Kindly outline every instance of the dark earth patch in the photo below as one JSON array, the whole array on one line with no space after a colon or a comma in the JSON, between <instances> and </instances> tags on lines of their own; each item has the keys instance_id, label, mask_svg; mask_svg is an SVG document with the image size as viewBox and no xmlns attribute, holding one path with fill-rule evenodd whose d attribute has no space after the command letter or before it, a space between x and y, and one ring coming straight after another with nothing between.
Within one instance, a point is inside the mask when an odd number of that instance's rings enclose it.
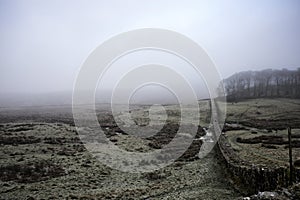
<instances>
[{"instance_id":1,"label":"dark earth patch","mask_svg":"<svg viewBox=\"0 0 300 200\"><path fill-rule=\"evenodd\" d=\"M1 181L14 181L20 183L29 183L41 181L56 177L62 176L66 174L65 173L64 169L59 166L49 162L45 161L37 161L31 163L17 164L5 166L1 166L0 169L0 177Z\"/></svg>"}]
</instances>

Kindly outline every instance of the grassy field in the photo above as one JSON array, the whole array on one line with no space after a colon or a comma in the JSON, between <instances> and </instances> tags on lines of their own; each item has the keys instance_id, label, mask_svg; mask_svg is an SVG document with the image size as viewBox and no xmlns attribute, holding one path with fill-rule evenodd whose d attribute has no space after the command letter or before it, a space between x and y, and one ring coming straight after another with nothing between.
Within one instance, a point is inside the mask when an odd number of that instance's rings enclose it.
<instances>
[{"instance_id":1,"label":"grassy field","mask_svg":"<svg viewBox=\"0 0 300 200\"><path fill-rule=\"evenodd\" d=\"M300 100L290 99L254 99L235 103L227 103L227 116L226 120L227 124L225 128L225 134L229 143L239 157L246 162L267 166L288 166L288 135L287 128L288 126L292 127L293 145L293 156L294 160L300 159L300 128Z\"/></svg>"},{"instance_id":2,"label":"grassy field","mask_svg":"<svg viewBox=\"0 0 300 200\"><path fill-rule=\"evenodd\" d=\"M145 173L126 173L108 167L91 155L79 139L72 117L71 107L65 106L61 107L38 107L0 108L0 199L124 199L238 199L241 195L230 183L225 174L225 167L221 158L214 151L202 160L197 157L201 144L200 140L195 140L187 151L177 160L172 164L157 171ZM300 137L299 128L300 101L288 99L254 99L235 103L227 103L227 116L224 131L230 146L242 160L255 164L269 166L286 165L288 160L286 145L287 137L286 126L290 124L293 128L293 135ZM97 109L97 117L108 139L119 147L127 151L146 152L162 147L170 141L178 131L178 122L181 115L177 105L167 105L163 107L168 115L164 117L162 110L153 106L151 113L155 119L152 123L153 127L165 122L165 126L154 136L144 139L131 135L126 134L116 123L107 106ZM132 117L132 123L141 126L149 125L149 106L133 106L130 115L121 113L125 118ZM196 139L204 135L202 128L209 126L210 117L208 101L200 101L200 125L196 134ZM188 114L185 120L186 131L178 134L188 135L194 115ZM300 148L296 147L293 149L295 161L299 156ZM192 113L194 107L186 107L188 113Z\"/></svg>"},{"instance_id":3,"label":"grassy field","mask_svg":"<svg viewBox=\"0 0 300 200\"><path fill-rule=\"evenodd\" d=\"M256 128L265 129L274 129L272 130L280 129L284 129L290 126L296 128L300 128L300 116L299 118L300 110L300 99L250 99L252 100L247 100L236 103L227 103L227 116L226 121L229 123L237 123Z\"/></svg>"},{"instance_id":4,"label":"grassy field","mask_svg":"<svg viewBox=\"0 0 300 200\"><path fill-rule=\"evenodd\" d=\"M241 195L227 182L221 160L214 151L205 158L200 160L197 156L201 143L198 139L182 157L169 166L153 172L143 173L126 173L110 168L95 158L86 149L79 139L78 135L71 118L70 107L39 107L31 108L27 107L13 109L1 108L0 119L0 199L188 199L236 199ZM177 106L170 105L165 107L168 114L167 125L154 137L143 139L124 133L115 123L107 109L99 109L97 113L100 123L110 141L122 149L129 151L146 152L161 147L170 141L179 128L176 124L180 116ZM132 111L132 116L136 124L143 125L148 123L147 116L147 106L135 107ZM203 127L208 125L208 102L200 102L202 115L200 122ZM156 119L162 119L162 112L154 109L153 113ZM198 127L197 137L204 134L202 128ZM155 126L161 121L157 120ZM190 134L186 132L181 134Z\"/></svg>"}]
</instances>

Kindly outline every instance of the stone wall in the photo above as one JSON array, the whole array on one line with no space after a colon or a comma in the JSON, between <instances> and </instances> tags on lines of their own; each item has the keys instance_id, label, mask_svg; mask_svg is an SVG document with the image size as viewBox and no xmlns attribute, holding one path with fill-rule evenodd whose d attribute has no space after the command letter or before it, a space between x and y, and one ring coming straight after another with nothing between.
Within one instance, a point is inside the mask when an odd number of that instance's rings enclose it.
<instances>
[{"instance_id":1,"label":"stone wall","mask_svg":"<svg viewBox=\"0 0 300 200\"><path fill-rule=\"evenodd\" d=\"M219 139L218 144L220 152L223 157L232 180L242 192L248 195L254 194L260 191L269 191L274 190L281 187L287 187L289 184L289 167L275 167L277 166L269 167L261 166L252 164L250 161L241 161L237 155L227 142L225 135L221 135ZM300 182L300 168L295 169L295 181Z\"/></svg>"}]
</instances>

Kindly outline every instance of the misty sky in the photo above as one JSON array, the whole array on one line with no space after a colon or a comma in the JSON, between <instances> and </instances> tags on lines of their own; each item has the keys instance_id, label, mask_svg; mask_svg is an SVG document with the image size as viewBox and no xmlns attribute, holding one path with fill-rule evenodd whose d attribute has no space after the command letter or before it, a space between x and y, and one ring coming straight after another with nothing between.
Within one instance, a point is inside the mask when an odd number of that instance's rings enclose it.
<instances>
[{"instance_id":1,"label":"misty sky","mask_svg":"<svg viewBox=\"0 0 300 200\"><path fill-rule=\"evenodd\" d=\"M0 93L28 93L51 92L71 90L78 71L81 65L91 52L104 41L117 34L137 28L162 28L176 31L189 37L202 46L214 61L223 78L227 77L236 72L246 70L254 70L266 68L285 68L292 69L300 67L300 0L255 0L241 1L227 0L222 1L212 0L179 1L174 0L154 1L139 0L115 1L53 0L49 1L35 0L18 1L14 0L0 0Z\"/></svg>"}]
</instances>

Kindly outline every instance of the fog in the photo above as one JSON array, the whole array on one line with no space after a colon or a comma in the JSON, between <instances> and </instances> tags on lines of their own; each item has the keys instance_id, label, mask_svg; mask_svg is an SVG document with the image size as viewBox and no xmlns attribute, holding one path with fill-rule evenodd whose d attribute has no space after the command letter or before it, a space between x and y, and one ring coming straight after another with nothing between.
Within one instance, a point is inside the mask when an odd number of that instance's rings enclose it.
<instances>
[{"instance_id":1,"label":"fog","mask_svg":"<svg viewBox=\"0 0 300 200\"><path fill-rule=\"evenodd\" d=\"M142 28L161 28L175 31L185 35L195 41L204 48L215 64L223 79L237 72L247 70L256 70L270 68L279 69L283 68L294 69L300 66L300 19L300 2L296 0L270 0L262 1L256 0L240 1L236 0L184 1L175 0L157 1L134 0L130 1L92 1L74 0L35 1L1 0L0 5L0 106L21 105L70 104L73 86L81 66L92 51L103 42L116 35L126 31ZM196 92L199 99L209 97L203 77L196 75L191 67L182 62L178 58L155 52L141 52L127 57L115 64L103 81L105 82L99 98L104 102L108 101L113 85L123 73L127 71L137 63L147 63L150 59L168 64L175 70L187 78ZM136 92L136 98L132 102L174 102L174 96L155 85Z\"/></svg>"}]
</instances>

